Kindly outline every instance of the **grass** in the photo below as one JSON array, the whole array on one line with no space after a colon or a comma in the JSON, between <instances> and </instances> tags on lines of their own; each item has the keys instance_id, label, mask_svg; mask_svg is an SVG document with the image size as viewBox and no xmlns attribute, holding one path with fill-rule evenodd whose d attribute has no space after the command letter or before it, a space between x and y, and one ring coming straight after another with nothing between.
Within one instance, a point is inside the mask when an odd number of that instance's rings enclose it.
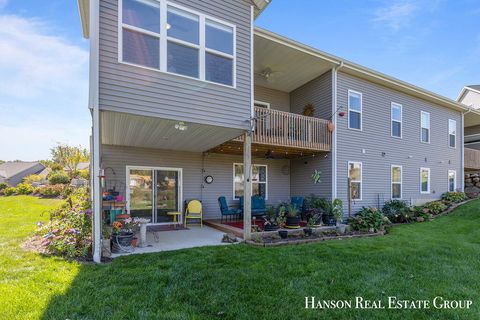
<instances>
[{"instance_id":1,"label":"grass","mask_svg":"<svg viewBox=\"0 0 480 320\"><path fill-rule=\"evenodd\" d=\"M478 271L480 256L480 200L469 203L457 209L453 214L439 218L432 222L395 227L388 236L326 242L296 246L264 248L238 245L191 249L169 252L121 257L106 265L82 264L25 252L19 246L19 242L33 230L35 221L47 218L38 214L47 208L56 205L56 201L22 197L0 198L0 297L0 316L10 319L283 319L480 319L480 279ZM403 299L433 299L436 295L448 299L473 299L473 308L466 310L362 310L354 309L332 310L304 310L305 296L314 296L320 299L355 299L355 296L385 301L389 295Z\"/></svg>"}]
</instances>

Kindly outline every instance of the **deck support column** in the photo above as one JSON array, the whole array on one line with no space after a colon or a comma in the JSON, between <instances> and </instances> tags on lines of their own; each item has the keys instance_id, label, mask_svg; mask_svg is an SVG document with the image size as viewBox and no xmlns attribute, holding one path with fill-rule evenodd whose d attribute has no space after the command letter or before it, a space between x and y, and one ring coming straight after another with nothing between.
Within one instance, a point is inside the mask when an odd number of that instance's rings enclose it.
<instances>
[{"instance_id":1,"label":"deck support column","mask_svg":"<svg viewBox=\"0 0 480 320\"><path fill-rule=\"evenodd\" d=\"M251 160L251 131L249 131L245 133L244 146L244 155L243 153L244 161L244 211L243 209L244 228L243 232L244 236L244 240L251 240L251 200L252 192L251 175L252 171Z\"/></svg>"}]
</instances>

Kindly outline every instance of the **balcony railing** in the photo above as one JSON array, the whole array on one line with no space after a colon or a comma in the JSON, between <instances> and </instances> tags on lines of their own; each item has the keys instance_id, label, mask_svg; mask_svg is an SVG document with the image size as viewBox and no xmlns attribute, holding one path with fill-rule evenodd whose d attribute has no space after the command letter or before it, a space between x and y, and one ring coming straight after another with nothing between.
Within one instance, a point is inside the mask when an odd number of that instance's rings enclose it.
<instances>
[{"instance_id":1,"label":"balcony railing","mask_svg":"<svg viewBox=\"0 0 480 320\"><path fill-rule=\"evenodd\" d=\"M465 169L474 170L479 170L480 168L480 150L477 150L468 148L464 148L464 165Z\"/></svg>"},{"instance_id":2,"label":"balcony railing","mask_svg":"<svg viewBox=\"0 0 480 320\"><path fill-rule=\"evenodd\" d=\"M328 129L328 122L327 120L271 109L259 107L255 107L255 129L252 138L252 143L257 144L281 147L318 151L331 151L331 133ZM233 140L236 141L243 141L243 135Z\"/></svg>"}]
</instances>

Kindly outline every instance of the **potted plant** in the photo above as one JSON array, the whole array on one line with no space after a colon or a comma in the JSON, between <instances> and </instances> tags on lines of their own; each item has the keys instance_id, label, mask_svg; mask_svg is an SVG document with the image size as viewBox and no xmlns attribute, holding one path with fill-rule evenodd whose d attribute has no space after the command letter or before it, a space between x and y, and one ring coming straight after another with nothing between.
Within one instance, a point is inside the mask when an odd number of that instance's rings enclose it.
<instances>
[{"instance_id":1,"label":"potted plant","mask_svg":"<svg viewBox=\"0 0 480 320\"><path fill-rule=\"evenodd\" d=\"M332 213L335 219L337 228L338 228L341 233L345 233L345 229L346 225L342 224L343 218L343 203L341 199L337 198L333 200L332 205Z\"/></svg>"},{"instance_id":2,"label":"potted plant","mask_svg":"<svg viewBox=\"0 0 480 320\"><path fill-rule=\"evenodd\" d=\"M296 206L292 205L288 205L288 207L286 213L286 227L289 228L293 228L295 229L300 227L300 223L299 210Z\"/></svg>"},{"instance_id":3,"label":"potted plant","mask_svg":"<svg viewBox=\"0 0 480 320\"><path fill-rule=\"evenodd\" d=\"M276 231L279 227L278 223L277 222L277 214L275 208L272 206L268 206L266 210L266 215L264 218L264 231Z\"/></svg>"},{"instance_id":4,"label":"potted plant","mask_svg":"<svg viewBox=\"0 0 480 320\"><path fill-rule=\"evenodd\" d=\"M318 224L318 216L316 215L312 215L308 220L307 225L303 230L305 235L307 236L311 236L313 232L312 227L314 227L317 222Z\"/></svg>"},{"instance_id":5,"label":"potted plant","mask_svg":"<svg viewBox=\"0 0 480 320\"><path fill-rule=\"evenodd\" d=\"M278 214L276 218L276 222L279 228L283 228L285 226L286 222L286 208L284 205L280 205L278 209ZM278 232L279 236L283 239L286 239L288 236L288 231L286 230L279 230Z\"/></svg>"},{"instance_id":6,"label":"potted plant","mask_svg":"<svg viewBox=\"0 0 480 320\"><path fill-rule=\"evenodd\" d=\"M138 223L131 218L127 218L122 221L115 221L113 224L113 232L112 237L114 244L121 248L124 247L132 247L132 242L134 235L133 229Z\"/></svg>"}]
</instances>

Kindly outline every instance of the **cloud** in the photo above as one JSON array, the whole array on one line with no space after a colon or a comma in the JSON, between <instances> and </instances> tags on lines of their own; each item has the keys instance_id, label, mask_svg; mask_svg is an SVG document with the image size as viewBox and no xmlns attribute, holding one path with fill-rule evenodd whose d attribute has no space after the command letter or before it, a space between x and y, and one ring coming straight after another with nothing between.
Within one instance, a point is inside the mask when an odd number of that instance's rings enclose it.
<instances>
[{"instance_id":1,"label":"cloud","mask_svg":"<svg viewBox=\"0 0 480 320\"><path fill-rule=\"evenodd\" d=\"M374 13L373 21L380 24L384 25L394 31L398 31L403 28L409 25L412 19L418 10L418 6L411 2L406 1L390 3L383 7L378 8Z\"/></svg>"},{"instance_id":2,"label":"cloud","mask_svg":"<svg viewBox=\"0 0 480 320\"><path fill-rule=\"evenodd\" d=\"M88 51L56 35L54 26L45 21L12 15L0 15L0 75L0 138L0 159L37 159L46 158L49 154L49 148L58 141L88 145L89 133L89 113L87 108L88 92Z\"/></svg>"}]
</instances>

